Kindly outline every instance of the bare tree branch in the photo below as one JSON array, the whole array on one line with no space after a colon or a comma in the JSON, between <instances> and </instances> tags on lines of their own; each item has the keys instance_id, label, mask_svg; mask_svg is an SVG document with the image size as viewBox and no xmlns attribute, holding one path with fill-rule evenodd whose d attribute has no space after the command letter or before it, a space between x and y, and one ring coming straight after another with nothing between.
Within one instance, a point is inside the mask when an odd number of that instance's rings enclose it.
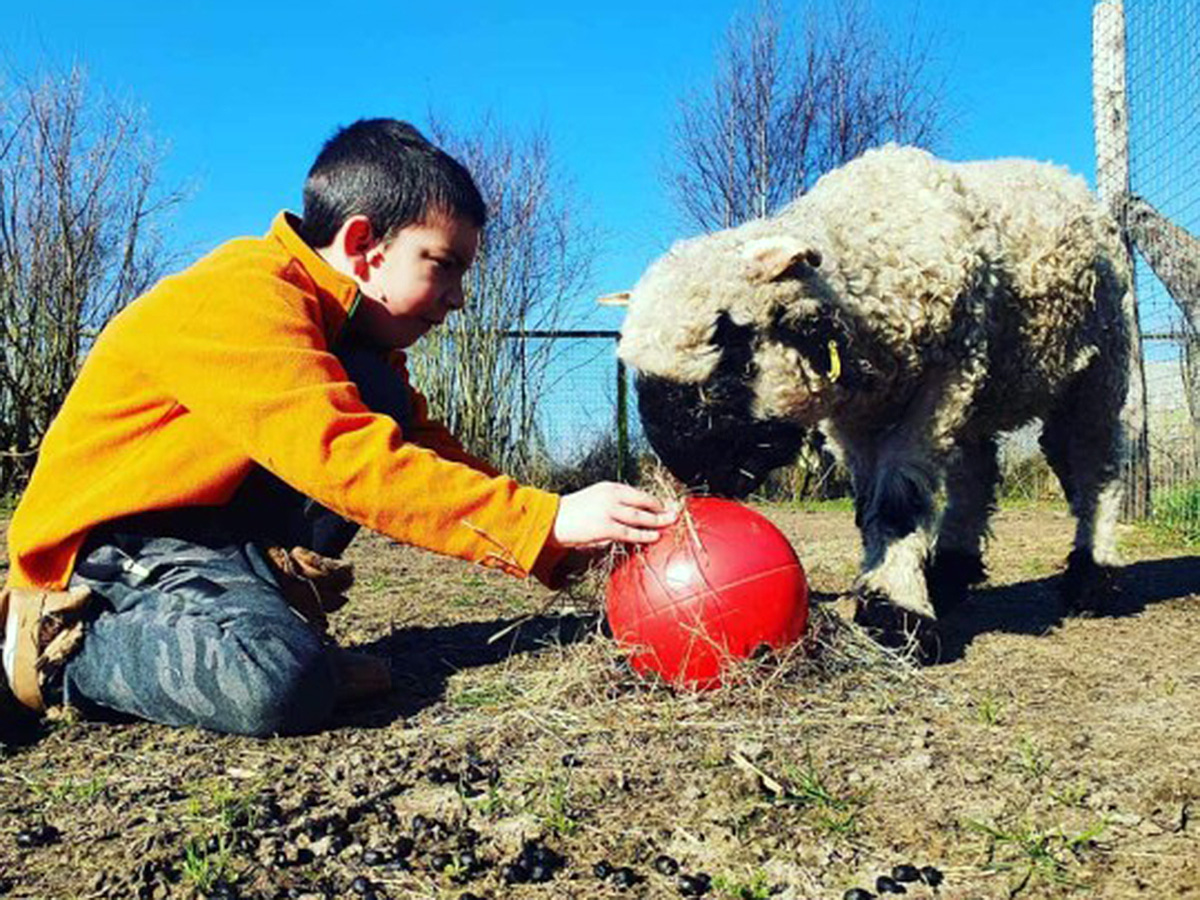
<instances>
[{"instance_id":1,"label":"bare tree branch","mask_svg":"<svg viewBox=\"0 0 1200 900\"><path fill-rule=\"evenodd\" d=\"M761 0L752 15L737 15L727 32L711 86L682 98L673 132L673 157L665 180L678 209L687 222L703 230L725 229L752 218L769 215L806 190L821 174L861 154L868 147L891 140L927 146L937 139L943 124L942 83L933 81L932 39L920 36L913 21L908 32L892 40L873 23L862 0L843 0L838 4L812 2L800 8L794 20L782 11L779 0Z\"/></svg>"}]
</instances>

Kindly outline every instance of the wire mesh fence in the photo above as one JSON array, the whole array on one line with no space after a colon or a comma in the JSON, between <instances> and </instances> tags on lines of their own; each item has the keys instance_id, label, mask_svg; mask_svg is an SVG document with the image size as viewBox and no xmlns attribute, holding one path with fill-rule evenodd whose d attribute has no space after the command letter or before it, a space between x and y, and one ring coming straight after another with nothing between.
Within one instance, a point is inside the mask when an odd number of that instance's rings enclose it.
<instances>
[{"instance_id":1,"label":"wire mesh fence","mask_svg":"<svg viewBox=\"0 0 1200 900\"><path fill-rule=\"evenodd\" d=\"M1200 432L1200 315L1200 243L1192 236L1200 233L1200 4L1194 0L1104 0L1095 9L1097 157L1097 187L1122 218L1134 251L1135 285L1140 321L1145 392L1146 505L1137 513L1200 538L1200 470L1197 437Z\"/></svg>"},{"instance_id":2,"label":"wire mesh fence","mask_svg":"<svg viewBox=\"0 0 1200 900\"><path fill-rule=\"evenodd\" d=\"M614 352L619 332L610 330L510 331L507 339L516 341L532 354L545 349L546 365L537 397L522 397L522 404L531 403L537 408L535 439L538 445L531 472L521 473L538 485L561 491L576 490L599 480L636 481L642 443L636 413L630 411L629 376Z\"/></svg>"}]
</instances>

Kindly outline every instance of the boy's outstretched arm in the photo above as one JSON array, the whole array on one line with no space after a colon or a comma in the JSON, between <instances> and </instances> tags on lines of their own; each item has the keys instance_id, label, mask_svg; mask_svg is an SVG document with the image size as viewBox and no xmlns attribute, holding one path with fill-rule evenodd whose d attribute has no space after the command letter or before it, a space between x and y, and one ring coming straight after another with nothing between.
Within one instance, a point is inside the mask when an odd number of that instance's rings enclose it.
<instances>
[{"instance_id":1,"label":"boy's outstretched arm","mask_svg":"<svg viewBox=\"0 0 1200 900\"><path fill-rule=\"evenodd\" d=\"M676 521L677 512L666 508L656 497L628 485L612 482L600 482L574 493L562 496L548 542L552 546L571 548L595 547L613 542L651 543L657 540L661 530Z\"/></svg>"}]
</instances>

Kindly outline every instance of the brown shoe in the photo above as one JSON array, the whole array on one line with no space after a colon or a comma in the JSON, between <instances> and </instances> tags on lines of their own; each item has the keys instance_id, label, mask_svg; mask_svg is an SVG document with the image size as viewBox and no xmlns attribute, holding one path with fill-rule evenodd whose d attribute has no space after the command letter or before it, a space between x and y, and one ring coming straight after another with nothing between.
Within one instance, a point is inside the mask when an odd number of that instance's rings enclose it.
<instances>
[{"instance_id":1,"label":"brown shoe","mask_svg":"<svg viewBox=\"0 0 1200 900\"><path fill-rule=\"evenodd\" d=\"M42 691L79 647L84 637L85 629L84 619L91 596L89 589L80 587L64 591L51 591L28 588L7 588L0 592L0 611L4 616L4 623L0 627L5 645L11 640L12 667L11 680L6 682L17 702L34 712L43 713L47 703Z\"/></svg>"},{"instance_id":2,"label":"brown shoe","mask_svg":"<svg viewBox=\"0 0 1200 900\"><path fill-rule=\"evenodd\" d=\"M339 647L335 647L330 651L337 681L336 705L341 705L360 702L382 696L390 692L392 688L391 669L387 660L368 654Z\"/></svg>"}]
</instances>

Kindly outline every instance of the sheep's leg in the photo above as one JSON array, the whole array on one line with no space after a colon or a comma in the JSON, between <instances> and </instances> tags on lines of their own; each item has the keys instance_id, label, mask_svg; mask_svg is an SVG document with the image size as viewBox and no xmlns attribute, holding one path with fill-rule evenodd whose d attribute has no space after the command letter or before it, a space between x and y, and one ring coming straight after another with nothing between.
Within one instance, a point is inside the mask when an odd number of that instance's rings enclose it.
<instances>
[{"instance_id":1,"label":"sheep's leg","mask_svg":"<svg viewBox=\"0 0 1200 900\"><path fill-rule=\"evenodd\" d=\"M863 563L855 588L860 600L860 618L887 628L888 622L872 620L898 617L907 628L913 615L919 620L931 620L937 617L929 596L925 575L934 525L934 498L955 431L961 424L961 411L967 409L970 393L970 380L964 371L927 379L921 391L906 405L904 417L881 434L875 420L868 416L859 428L839 428L854 477L858 520L863 546Z\"/></svg>"},{"instance_id":2,"label":"sheep's leg","mask_svg":"<svg viewBox=\"0 0 1200 900\"><path fill-rule=\"evenodd\" d=\"M904 417L883 432L866 416L860 429L841 428L855 481L859 525L863 544L863 566L854 588L858 599L856 620L876 633L885 642L916 647L926 658L937 654L936 612L929 595L926 572L934 525L934 496L978 382L977 371L969 367L939 375L930 372L919 392L905 406Z\"/></svg>"},{"instance_id":3,"label":"sheep's leg","mask_svg":"<svg viewBox=\"0 0 1200 900\"><path fill-rule=\"evenodd\" d=\"M873 467L853 467L863 549L863 564L854 588L856 603L855 620L884 644L915 651L924 658L937 658L939 640L932 624L936 614L929 597L925 577L933 518L933 498L936 481L928 459L890 442L893 446L882 447Z\"/></svg>"},{"instance_id":4,"label":"sheep's leg","mask_svg":"<svg viewBox=\"0 0 1200 900\"><path fill-rule=\"evenodd\" d=\"M1120 420L1120 402L1113 402L1114 391L1105 390L1105 370L1098 366L1084 373L1051 415L1046 416L1041 443L1049 464L1058 477L1076 521L1074 545L1062 584L1062 593L1068 608L1075 611L1102 613L1111 610L1116 590L1115 575L1119 562L1116 546L1116 525L1122 497L1121 465L1125 436Z\"/></svg>"},{"instance_id":5,"label":"sheep's leg","mask_svg":"<svg viewBox=\"0 0 1200 900\"><path fill-rule=\"evenodd\" d=\"M871 471L855 472L856 493L859 497L859 523L863 546L862 568L855 589L862 597L887 603L925 618L935 618L935 612L930 602L925 577L925 568L930 548L933 519L933 495L936 485L936 478L927 460L903 447L883 447Z\"/></svg>"},{"instance_id":6,"label":"sheep's leg","mask_svg":"<svg viewBox=\"0 0 1200 900\"><path fill-rule=\"evenodd\" d=\"M988 522L996 506L996 491L999 480L996 440L990 436L977 440L962 442L948 467L946 482L947 502L938 529L932 561L926 574L932 603L940 618L964 600L969 586L986 580L983 552L988 533Z\"/></svg>"}]
</instances>

